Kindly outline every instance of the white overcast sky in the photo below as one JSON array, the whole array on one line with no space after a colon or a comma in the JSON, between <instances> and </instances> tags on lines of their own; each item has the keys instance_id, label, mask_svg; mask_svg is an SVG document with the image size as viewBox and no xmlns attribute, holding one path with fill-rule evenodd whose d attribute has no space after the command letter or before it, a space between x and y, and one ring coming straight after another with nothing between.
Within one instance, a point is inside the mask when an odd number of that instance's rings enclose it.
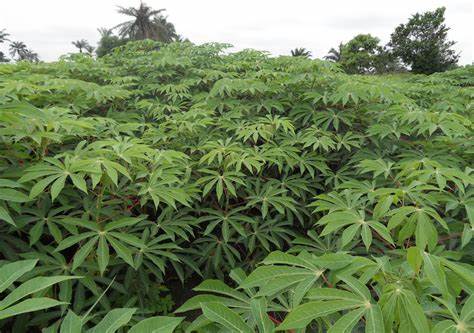
<instances>
[{"instance_id":1,"label":"white overcast sky","mask_svg":"<svg viewBox=\"0 0 474 333\"><path fill-rule=\"evenodd\" d=\"M166 8L169 20L174 23L178 33L196 43L213 42L225 42L233 44L236 49L251 48L268 51L275 55L288 54L291 48L304 47L310 50L315 57L323 57L331 47L337 46L340 41L347 41L358 33L369 33L380 38L384 43L388 41L390 34L397 25L406 21L412 14L434 9L440 6L446 6L446 23L450 27L449 38L456 41L455 49L462 54L460 64L473 63L473 42L474 22L472 0L447 0L443 1L427 0L293 0L289 1L271 0L145 0L144 2L155 8ZM22 41L39 54L41 59L46 61L55 60L61 55L75 50L70 41L85 38L94 46L99 38L97 27L112 27L127 19L116 12L116 6L137 6L140 0L0 0L0 29L6 29L11 35L11 39Z\"/></svg>"}]
</instances>

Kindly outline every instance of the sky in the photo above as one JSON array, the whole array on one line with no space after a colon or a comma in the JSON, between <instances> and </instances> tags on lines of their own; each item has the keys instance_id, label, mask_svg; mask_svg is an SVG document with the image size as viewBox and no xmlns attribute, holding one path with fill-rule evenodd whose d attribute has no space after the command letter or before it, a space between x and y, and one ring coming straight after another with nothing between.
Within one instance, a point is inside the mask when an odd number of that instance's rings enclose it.
<instances>
[{"instance_id":1,"label":"sky","mask_svg":"<svg viewBox=\"0 0 474 333\"><path fill-rule=\"evenodd\" d=\"M448 34L449 39L457 41L454 49L461 53L460 64L468 64L473 62L473 46L474 18L472 0L447 0L443 1L427 0L335 0L331 1L305 0L236 0L232 1L216 0L145 0L144 2L156 9L165 8L169 19L175 26L178 33L198 44L209 42L224 42L234 45L234 50L249 48L268 51L274 55L287 55L295 47L304 47L312 52L314 57L323 57L331 47L336 47L341 41L346 42L359 33L369 33L380 38L384 44L388 41L391 33L398 24L406 22L411 15L444 6L446 7L446 23L451 29ZM76 51L71 41L85 38L94 46L100 37L97 28L103 27L110 28L128 19L116 12L117 6L139 6L140 0L0 0L0 30L5 28L13 40L23 41L28 47L37 52L42 60L51 61L55 60L61 55ZM6 45L0 45L0 49L6 51Z\"/></svg>"}]
</instances>

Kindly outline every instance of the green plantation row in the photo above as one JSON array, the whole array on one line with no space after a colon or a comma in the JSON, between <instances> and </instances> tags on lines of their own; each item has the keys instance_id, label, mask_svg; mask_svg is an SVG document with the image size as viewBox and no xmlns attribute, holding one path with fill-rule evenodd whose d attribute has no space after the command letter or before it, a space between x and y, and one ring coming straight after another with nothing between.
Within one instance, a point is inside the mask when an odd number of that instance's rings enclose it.
<instances>
[{"instance_id":1,"label":"green plantation row","mask_svg":"<svg viewBox=\"0 0 474 333\"><path fill-rule=\"evenodd\" d=\"M474 163L474 68L470 66L435 75L364 76L346 75L333 63L299 57L274 57L252 50L226 54L227 45L178 43L164 44L146 41L129 43L97 61L87 55L72 55L54 63L21 63L0 65L0 332L160 332L388 332L471 332L474 328L474 241Z\"/></svg>"}]
</instances>

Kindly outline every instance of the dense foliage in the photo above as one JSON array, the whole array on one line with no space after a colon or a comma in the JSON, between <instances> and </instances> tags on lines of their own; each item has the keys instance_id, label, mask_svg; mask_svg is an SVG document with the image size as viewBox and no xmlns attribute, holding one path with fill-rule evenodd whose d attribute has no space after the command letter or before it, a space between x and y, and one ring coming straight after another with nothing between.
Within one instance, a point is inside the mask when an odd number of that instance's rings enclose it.
<instances>
[{"instance_id":1,"label":"dense foliage","mask_svg":"<svg viewBox=\"0 0 474 333\"><path fill-rule=\"evenodd\" d=\"M81 53L47 64L18 63L0 65L0 331L30 332L44 328L44 332L113 332L137 324L129 332L170 332L179 325L178 330L205 332L352 332L467 332L473 329L474 310L473 233L474 226L473 123L474 67L428 76L348 76L333 63L299 57L272 57L254 50L225 54L226 45L161 44L147 41L130 43L97 60Z\"/></svg>"},{"instance_id":2,"label":"dense foliage","mask_svg":"<svg viewBox=\"0 0 474 333\"><path fill-rule=\"evenodd\" d=\"M440 7L433 11L429 11L421 14L418 13L412 16L406 24L400 24L391 35L391 39L389 45L393 50L393 54L401 58L403 62L409 66L414 73L423 73L428 74L445 71L454 67L458 63L459 55L451 48L456 42L448 40L447 34L450 29L445 24L445 7Z\"/></svg>"},{"instance_id":3,"label":"dense foliage","mask_svg":"<svg viewBox=\"0 0 474 333\"><path fill-rule=\"evenodd\" d=\"M417 13L410 18L407 23L398 25L390 37L390 41L385 45L380 45L380 39L369 34L359 34L346 43L340 43L338 49L331 48L325 59L340 63L345 72L350 74L387 73L397 73L409 70L414 73L430 74L455 68L459 59L459 54L451 48L457 43L449 40L447 34L450 29L445 25L445 7L440 7L435 10L422 13Z\"/></svg>"},{"instance_id":4,"label":"dense foliage","mask_svg":"<svg viewBox=\"0 0 474 333\"><path fill-rule=\"evenodd\" d=\"M327 60L333 60L339 63L344 71L349 74L367 74L395 72L400 72L404 70L403 66L399 62L397 58L385 47L380 45L380 41L379 39L368 34L359 34L345 44L340 44L340 55L337 50L331 49L331 54L327 56ZM340 58L336 58L338 54Z\"/></svg>"}]
</instances>

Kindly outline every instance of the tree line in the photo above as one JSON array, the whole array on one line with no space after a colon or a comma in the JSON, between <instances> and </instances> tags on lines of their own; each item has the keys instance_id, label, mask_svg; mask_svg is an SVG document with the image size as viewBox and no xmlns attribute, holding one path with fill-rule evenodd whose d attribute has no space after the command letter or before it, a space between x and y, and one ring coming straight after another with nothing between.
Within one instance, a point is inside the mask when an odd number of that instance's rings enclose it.
<instances>
[{"instance_id":1,"label":"tree line","mask_svg":"<svg viewBox=\"0 0 474 333\"><path fill-rule=\"evenodd\" d=\"M343 70L350 74L378 74L410 71L414 73L430 74L436 72L441 72L456 67L460 55L451 48L456 43L448 39L447 34L450 29L445 23L445 7L440 7L435 10L413 15L406 23L398 25L390 37L390 41L385 45L381 45L380 39L370 34L359 34L346 43L340 43L337 48L331 48L324 59L338 63ZM130 18L130 19L111 28L99 28L100 38L97 47L93 47L87 40L83 39L71 42L80 52L101 57L109 53L115 48L125 44L130 41L149 39L166 43L178 41L188 41L177 33L175 27L164 14L165 9L154 9L143 2L137 7L118 7L118 12ZM0 44L10 42L9 49L11 58L16 61L39 61L38 54L31 50L22 42L8 40L9 34L0 29ZM291 56L312 57L311 52L304 48L297 48L291 51ZM0 51L0 63L9 61L6 55Z\"/></svg>"},{"instance_id":2,"label":"tree line","mask_svg":"<svg viewBox=\"0 0 474 333\"><path fill-rule=\"evenodd\" d=\"M359 34L346 43L340 43L337 48L331 48L324 59L339 63L348 74L363 74L400 72L410 70L415 73L429 74L453 69L457 64L460 56L451 48L456 42L448 40L447 34L450 29L445 25L445 7L440 7L433 11L429 11L421 14L417 13L410 18L407 23L398 25L390 37L390 41L385 45L380 45L380 39L370 34ZM311 57L311 53L304 48L297 48L291 52L293 56Z\"/></svg>"}]
</instances>

